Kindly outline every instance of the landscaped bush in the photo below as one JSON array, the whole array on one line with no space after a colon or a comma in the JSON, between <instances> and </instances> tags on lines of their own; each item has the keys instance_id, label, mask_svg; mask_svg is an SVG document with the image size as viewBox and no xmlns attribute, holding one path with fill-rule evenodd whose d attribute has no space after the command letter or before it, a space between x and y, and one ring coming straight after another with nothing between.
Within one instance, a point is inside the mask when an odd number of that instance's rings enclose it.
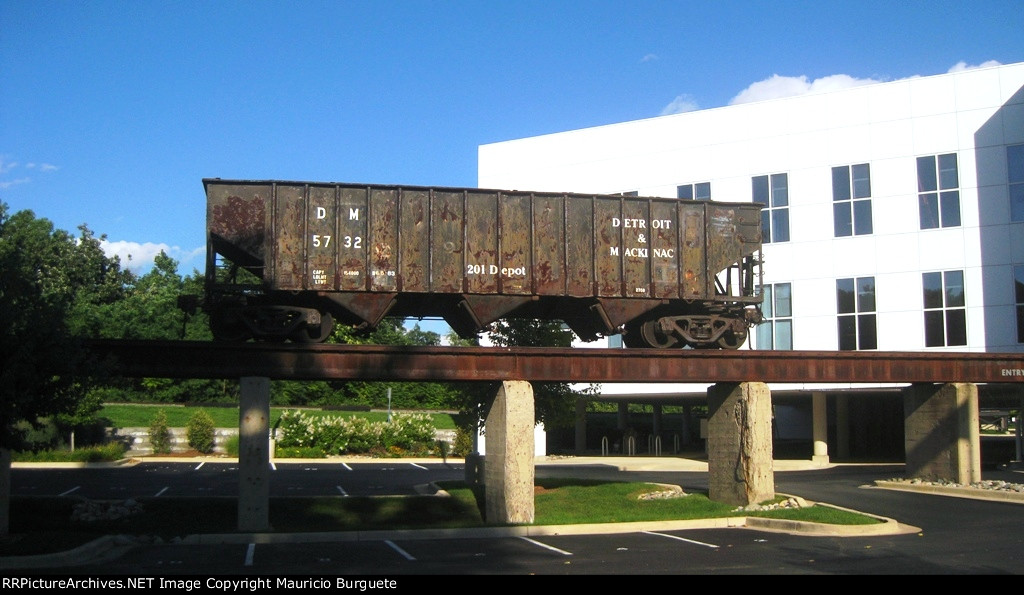
<instances>
[{"instance_id":1,"label":"landscaped bush","mask_svg":"<svg viewBox=\"0 0 1024 595\"><path fill-rule=\"evenodd\" d=\"M281 416L277 431L277 455L283 457L293 449L316 449L327 455L350 454L379 454L385 456L429 455L436 446L434 426L429 415L396 413L390 422L370 422L364 418L352 416L313 416L297 411L286 411Z\"/></svg>"},{"instance_id":2,"label":"landscaped bush","mask_svg":"<svg viewBox=\"0 0 1024 595\"><path fill-rule=\"evenodd\" d=\"M451 448L451 454L458 457L465 457L473 452L473 438L472 433L465 428L460 426L456 431L454 442Z\"/></svg>"},{"instance_id":3,"label":"landscaped bush","mask_svg":"<svg viewBox=\"0 0 1024 595\"><path fill-rule=\"evenodd\" d=\"M215 442L215 430L214 421L212 417L202 409L194 413L187 423L186 428L186 434L189 446L204 454L208 454L214 452Z\"/></svg>"},{"instance_id":4,"label":"landscaped bush","mask_svg":"<svg viewBox=\"0 0 1024 595\"><path fill-rule=\"evenodd\" d=\"M36 452L12 452L12 461L21 462L107 462L116 461L124 457L126 449L125 445L119 442L111 442L106 444L86 447L74 450L56 449L44 450Z\"/></svg>"},{"instance_id":5,"label":"landscaped bush","mask_svg":"<svg viewBox=\"0 0 1024 595\"><path fill-rule=\"evenodd\" d=\"M149 436L154 454L166 454L171 452L172 434L168 426L167 417L163 409L158 410L151 423L149 429Z\"/></svg>"},{"instance_id":6,"label":"landscaped bush","mask_svg":"<svg viewBox=\"0 0 1024 595\"><path fill-rule=\"evenodd\" d=\"M224 450L227 455L233 457L238 457L240 449L240 437L236 434L228 436L224 443Z\"/></svg>"}]
</instances>

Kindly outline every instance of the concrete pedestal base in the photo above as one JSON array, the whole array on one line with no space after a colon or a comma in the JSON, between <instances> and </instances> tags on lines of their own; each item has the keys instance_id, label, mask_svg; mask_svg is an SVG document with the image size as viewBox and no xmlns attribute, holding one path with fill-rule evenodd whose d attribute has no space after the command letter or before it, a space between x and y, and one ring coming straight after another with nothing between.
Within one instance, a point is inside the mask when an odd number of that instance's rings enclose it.
<instances>
[{"instance_id":1,"label":"concrete pedestal base","mask_svg":"<svg viewBox=\"0 0 1024 595\"><path fill-rule=\"evenodd\" d=\"M951 383L942 385L922 384L913 385L907 389L904 398L905 450L906 463L905 474L907 478L919 478L931 481L947 480L966 485L981 481L979 406L977 385L967 383Z\"/></svg>"},{"instance_id":2,"label":"concrete pedestal base","mask_svg":"<svg viewBox=\"0 0 1024 595\"><path fill-rule=\"evenodd\" d=\"M726 383L714 385L708 389L708 405L709 409L708 436L709 498L714 501L740 506L744 506L775 498L771 427L771 399L767 383Z\"/></svg>"},{"instance_id":3,"label":"concrete pedestal base","mask_svg":"<svg viewBox=\"0 0 1024 595\"><path fill-rule=\"evenodd\" d=\"M270 379L261 377L245 377L240 379L239 440L239 476L238 531L267 531L271 529L269 521L269 461Z\"/></svg>"},{"instance_id":4,"label":"concrete pedestal base","mask_svg":"<svg viewBox=\"0 0 1024 595\"><path fill-rule=\"evenodd\" d=\"M529 524L534 522L534 430L535 422L532 386L526 381L505 381L498 390L485 421L485 459L483 467L485 503L485 521L490 524Z\"/></svg>"}]
</instances>

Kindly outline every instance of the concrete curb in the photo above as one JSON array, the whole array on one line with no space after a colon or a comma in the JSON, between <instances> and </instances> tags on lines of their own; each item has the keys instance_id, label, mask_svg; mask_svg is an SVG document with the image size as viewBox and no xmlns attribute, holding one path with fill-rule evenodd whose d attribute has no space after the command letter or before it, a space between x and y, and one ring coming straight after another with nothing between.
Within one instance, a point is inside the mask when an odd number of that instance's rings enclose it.
<instances>
[{"instance_id":1,"label":"concrete curb","mask_svg":"<svg viewBox=\"0 0 1024 595\"><path fill-rule=\"evenodd\" d=\"M963 486L941 486L911 483L907 481L889 480L875 480L875 487L880 488L900 491L915 492L980 500L1007 502L1017 504L1024 504L1024 493L1018 492L994 490L985 490Z\"/></svg>"},{"instance_id":2,"label":"concrete curb","mask_svg":"<svg viewBox=\"0 0 1024 595\"><path fill-rule=\"evenodd\" d=\"M116 558L138 545L135 537L122 535L106 535L68 551L34 555L0 557L0 570L31 569L38 569L62 566L72 566Z\"/></svg>"}]
</instances>

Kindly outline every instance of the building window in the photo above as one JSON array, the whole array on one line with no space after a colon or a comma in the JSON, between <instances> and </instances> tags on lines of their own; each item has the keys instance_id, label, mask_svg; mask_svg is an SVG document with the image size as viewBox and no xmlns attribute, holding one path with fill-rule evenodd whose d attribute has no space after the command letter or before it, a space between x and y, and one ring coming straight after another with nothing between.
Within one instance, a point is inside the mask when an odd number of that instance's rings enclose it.
<instances>
[{"instance_id":1,"label":"building window","mask_svg":"<svg viewBox=\"0 0 1024 595\"><path fill-rule=\"evenodd\" d=\"M753 202L762 204L766 207L762 212L762 235L764 243L785 242L790 240L788 204L788 173L776 174L752 177L752 188Z\"/></svg>"},{"instance_id":2,"label":"building window","mask_svg":"<svg viewBox=\"0 0 1024 595\"><path fill-rule=\"evenodd\" d=\"M866 350L877 349L877 334L875 296L875 282L873 277L838 279L836 285L838 324L838 341L840 350Z\"/></svg>"},{"instance_id":3,"label":"building window","mask_svg":"<svg viewBox=\"0 0 1024 595\"><path fill-rule=\"evenodd\" d=\"M623 192L619 193L620 196L629 197L638 197L640 192L636 191L626 191L628 192Z\"/></svg>"},{"instance_id":4,"label":"building window","mask_svg":"<svg viewBox=\"0 0 1024 595\"><path fill-rule=\"evenodd\" d=\"M1010 203L1011 221L1018 222L1024 221L1024 145L1007 146L1007 154L1008 176Z\"/></svg>"},{"instance_id":5,"label":"building window","mask_svg":"<svg viewBox=\"0 0 1024 595\"><path fill-rule=\"evenodd\" d=\"M792 329L792 313L791 284L787 283L765 285L762 287L763 297L761 308L764 320L756 326L756 348L762 350L793 350Z\"/></svg>"},{"instance_id":6,"label":"building window","mask_svg":"<svg viewBox=\"0 0 1024 595\"><path fill-rule=\"evenodd\" d=\"M834 226L835 237L872 234L872 220L870 170L868 163L858 165L834 167L832 171Z\"/></svg>"},{"instance_id":7,"label":"building window","mask_svg":"<svg viewBox=\"0 0 1024 595\"><path fill-rule=\"evenodd\" d=\"M1024 343L1024 265L1018 265L1014 267L1014 281L1016 310L1017 338L1017 343Z\"/></svg>"},{"instance_id":8,"label":"building window","mask_svg":"<svg viewBox=\"0 0 1024 595\"><path fill-rule=\"evenodd\" d=\"M677 198L687 200L711 200L710 182L702 182L704 183L688 184L677 186Z\"/></svg>"},{"instance_id":9,"label":"building window","mask_svg":"<svg viewBox=\"0 0 1024 595\"><path fill-rule=\"evenodd\" d=\"M957 161L956 154L943 154L943 155L919 157L917 161L920 225L921 230L943 227L955 227L961 225L960 212L960 199Z\"/></svg>"},{"instance_id":10,"label":"building window","mask_svg":"<svg viewBox=\"0 0 1024 595\"><path fill-rule=\"evenodd\" d=\"M958 346L967 345L965 296L963 271L925 272L922 277L923 289L925 333L925 347Z\"/></svg>"}]
</instances>

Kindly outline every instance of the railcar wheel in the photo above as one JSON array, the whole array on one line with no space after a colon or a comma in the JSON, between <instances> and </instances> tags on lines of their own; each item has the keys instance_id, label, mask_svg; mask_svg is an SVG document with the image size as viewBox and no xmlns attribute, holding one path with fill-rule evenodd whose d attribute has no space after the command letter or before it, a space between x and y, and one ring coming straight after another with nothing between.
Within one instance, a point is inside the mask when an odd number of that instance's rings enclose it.
<instances>
[{"instance_id":1,"label":"railcar wheel","mask_svg":"<svg viewBox=\"0 0 1024 595\"><path fill-rule=\"evenodd\" d=\"M313 327L308 326L295 332L290 338L293 342L300 343L321 343L329 337L334 327L334 323L333 316L329 313L321 312L321 322L319 326Z\"/></svg>"},{"instance_id":2,"label":"railcar wheel","mask_svg":"<svg viewBox=\"0 0 1024 595\"><path fill-rule=\"evenodd\" d=\"M210 321L210 332L213 333L213 338L218 341L222 341L234 343L240 343L250 338L249 329L244 325L240 323L226 323L223 321Z\"/></svg>"},{"instance_id":3,"label":"railcar wheel","mask_svg":"<svg viewBox=\"0 0 1024 595\"><path fill-rule=\"evenodd\" d=\"M228 321L225 316L216 314L211 314L210 323L211 332L215 340L229 342L241 342L250 338L250 332L246 325L236 318Z\"/></svg>"},{"instance_id":4,"label":"railcar wheel","mask_svg":"<svg viewBox=\"0 0 1024 595\"><path fill-rule=\"evenodd\" d=\"M728 331L719 338L717 342L718 346L727 349L734 350L739 348L746 342L748 335L747 330L741 331Z\"/></svg>"},{"instance_id":5,"label":"railcar wheel","mask_svg":"<svg viewBox=\"0 0 1024 595\"><path fill-rule=\"evenodd\" d=\"M652 320L644 323L641 327L641 334L645 342L649 347L658 348L667 348L675 346L679 343L679 338L674 335L666 333L662 330L659 320Z\"/></svg>"}]
</instances>

